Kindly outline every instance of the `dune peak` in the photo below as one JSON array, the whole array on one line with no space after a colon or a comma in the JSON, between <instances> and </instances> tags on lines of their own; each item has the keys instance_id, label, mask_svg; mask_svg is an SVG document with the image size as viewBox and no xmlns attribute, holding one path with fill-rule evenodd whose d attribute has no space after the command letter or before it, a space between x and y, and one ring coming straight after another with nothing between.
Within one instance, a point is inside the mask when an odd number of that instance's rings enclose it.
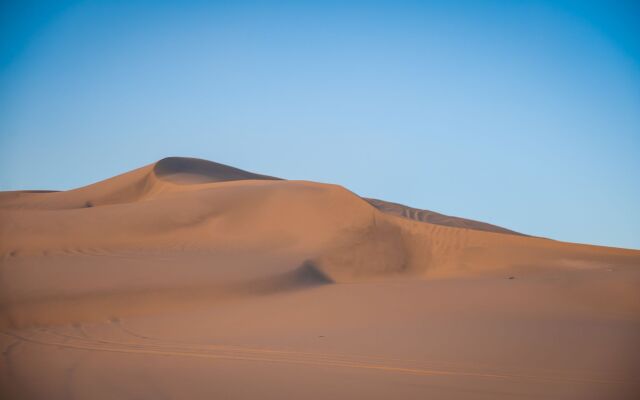
<instances>
[{"instance_id":1,"label":"dune peak","mask_svg":"<svg viewBox=\"0 0 640 400\"><path fill-rule=\"evenodd\" d=\"M202 159L186 157L167 157L155 163L152 170L159 179L179 184L191 184L219 182L238 180L276 180L280 178L254 173L219 163Z\"/></svg>"}]
</instances>

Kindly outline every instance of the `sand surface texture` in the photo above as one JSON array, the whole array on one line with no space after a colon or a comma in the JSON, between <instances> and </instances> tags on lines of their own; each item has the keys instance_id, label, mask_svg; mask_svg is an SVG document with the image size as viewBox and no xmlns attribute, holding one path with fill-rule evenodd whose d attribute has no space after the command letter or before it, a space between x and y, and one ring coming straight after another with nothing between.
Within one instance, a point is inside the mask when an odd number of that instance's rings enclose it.
<instances>
[{"instance_id":1,"label":"sand surface texture","mask_svg":"<svg viewBox=\"0 0 640 400\"><path fill-rule=\"evenodd\" d=\"M61 192L36 191L0 192L0 398L21 399L640 399L640 251L566 243L524 235L501 227L373 199L364 199L338 185L283 180L197 159L170 158L83 188Z\"/></svg>"}]
</instances>

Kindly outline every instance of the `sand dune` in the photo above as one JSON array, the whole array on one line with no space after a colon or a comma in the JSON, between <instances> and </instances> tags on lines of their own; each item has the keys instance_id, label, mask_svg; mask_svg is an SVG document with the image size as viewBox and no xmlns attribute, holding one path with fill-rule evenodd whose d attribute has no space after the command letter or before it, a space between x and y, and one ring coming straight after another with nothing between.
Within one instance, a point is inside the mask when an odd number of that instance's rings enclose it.
<instances>
[{"instance_id":1,"label":"sand dune","mask_svg":"<svg viewBox=\"0 0 640 400\"><path fill-rule=\"evenodd\" d=\"M494 225L482 222L442 214L432 211L413 208L401 204L370 198L364 199L381 211L393 215L399 216L418 221L427 222L432 224L462 228L491 232L520 235L522 234L511 230Z\"/></svg>"},{"instance_id":2,"label":"sand dune","mask_svg":"<svg viewBox=\"0 0 640 400\"><path fill-rule=\"evenodd\" d=\"M0 193L0 324L4 349L0 384L10 398L279 398L295 396L309 398L507 398L524 396L546 398L637 398L640 388L633 379L640 369L640 251L566 243L525 235L486 223L449 216L374 199L364 199L340 186L274 178L203 160L172 157L88 186L63 192L33 191Z\"/></svg>"}]
</instances>

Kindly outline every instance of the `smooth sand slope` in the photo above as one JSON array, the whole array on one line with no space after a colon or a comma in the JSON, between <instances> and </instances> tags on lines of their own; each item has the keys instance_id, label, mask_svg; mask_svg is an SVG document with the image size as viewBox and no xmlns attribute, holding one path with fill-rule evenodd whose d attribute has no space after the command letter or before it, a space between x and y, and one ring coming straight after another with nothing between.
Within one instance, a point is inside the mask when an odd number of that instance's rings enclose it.
<instances>
[{"instance_id":1,"label":"smooth sand slope","mask_svg":"<svg viewBox=\"0 0 640 400\"><path fill-rule=\"evenodd\" d=\"M61 192L0 192L0 349L0 398L20 399L194 399L303 398L314 399L391 398L424 399L638 399L640 390L640 251L565 243L523 235L501 227L372 199L364 199L340 186L274 178L203 160L173 157L80 189Z\"/></svg>"}]
</instances>

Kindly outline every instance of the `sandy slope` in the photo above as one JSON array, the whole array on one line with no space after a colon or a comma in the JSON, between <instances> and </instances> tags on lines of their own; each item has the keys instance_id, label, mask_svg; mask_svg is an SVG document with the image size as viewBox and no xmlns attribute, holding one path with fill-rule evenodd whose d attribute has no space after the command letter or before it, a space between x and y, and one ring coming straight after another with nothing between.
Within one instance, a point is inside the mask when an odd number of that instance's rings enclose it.
<instances>
[{"instance_id":1,"label":"sandy slope","mask_svg":"<svg viewBox=\"0 0 640 400\"><path fill-rule=\"evenodd\" d=\"M360 197L339 186L302 181L287 181L197 159L171 158L89 186L65 192L0 192L0 345L4 349L0 373L1 392L10 398L58 399L183 398L440 398L447 399L488 398L636 399L640 390L640 251L572 244L525 236L501 227Z\"/></svg>"},{"instance_id":2,"label":"sandy slope","mask_svg":"<svg viewBox=\"0 0 640 400\"><path fill-rule=\"evenodd\" d=\"M523 234L504 228L483 222L466 219L442 214L428 210L417 209L400 204L371 198L364 199L378 209L385 213L394 215L418 221L427 222L433 224L491 232L520 235Z\"/></svg>"}]
</instances>

